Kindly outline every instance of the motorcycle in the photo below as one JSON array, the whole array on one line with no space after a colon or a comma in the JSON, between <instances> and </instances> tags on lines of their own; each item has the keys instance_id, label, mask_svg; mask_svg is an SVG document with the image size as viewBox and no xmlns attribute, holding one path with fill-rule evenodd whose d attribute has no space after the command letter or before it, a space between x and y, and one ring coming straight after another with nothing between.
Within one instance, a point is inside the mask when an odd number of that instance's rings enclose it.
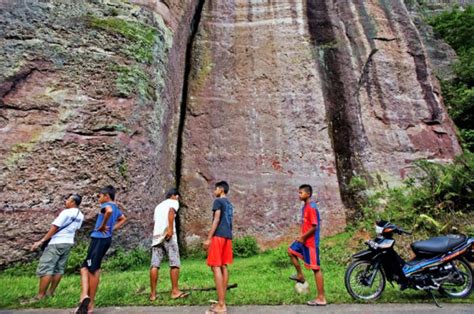
<instances>
[{"instance_id":1,"label":"motorcycle","mask_svg":"<svg viewBox=\"0 0 474 314\"><path fill-rule=\"evenodd\" d=\"M463 235L451 235L435 237L425 240L412 243L411 247L416 257L409 261L404 261L394 249L395 242L393 235L412 234L390 222L380 220L376 225L376 238L365 242L368 248L353 255L353 261L348 265L345 275L345 285L348 292L354 299L366 301L375 300L381 296L384 290L387 279L393 286L393 282L400 284L401 291L408 288L426 291L431 294L435 302L439 306L432 292L435 290L448 297L455 298L464 298L469 296L473 287L473 273L469 262L474 262L474 238Z\"/></svg>"}]
</instances>

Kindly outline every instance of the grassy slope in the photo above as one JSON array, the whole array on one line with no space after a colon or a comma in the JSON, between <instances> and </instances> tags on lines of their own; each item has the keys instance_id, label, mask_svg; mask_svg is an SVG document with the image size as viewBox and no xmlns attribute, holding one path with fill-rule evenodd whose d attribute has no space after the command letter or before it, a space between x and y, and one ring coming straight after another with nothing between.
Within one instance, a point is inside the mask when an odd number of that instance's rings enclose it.
<instances>
[{"instance_id":1,"label":"grassy slope","mask_svg":"<svg viewBox=\"0 0 474 314\"><path fill-rule=\"evenodd\" d=\"M237 283L238 287L230 291L228 295L228 302L232 305L255 304L298 304L303 303L315 293L314 281L310 272L306 271L306 276L310 280L311 294L306 296L296 294L293 288L293 283L286 278L294 272L287 262L284 247L276 250L245 259L236 259L234 263L230 268L230 283ZM79 275L73 275L65 276L58 289L56 296L30 305L21 305L20 301L34 296L37 288L37 278L31 273L20 276L2 272L0 276L0 308L50 307L55 308L71 308L76 305L79 294ZM343 278L346 264L351 253L358 249L361 236L349 233L344 233L333 237L325 239L322 246L322 262L325 278L325 283L328 301L332 303L344 303L353 302L345 290ZM148 265L143 265L131 271L121 272L104 272L102 278L96 306L131 305L151 305L148 301ZM203 259L187 259L183 261L180 283L182 288L200 288L213 286L212 274ZM194 291L188 299L176 301L170 299L168 293L170 286L168 269L165 264L159 283L159 300L152 305L188 305L207 304L209 299L216 299L215 292ZM406 290L402 292L388 284L382 298L377 302L401 302L405 303L424 302L431 302L430 298L424 293L411 290ZM474 295L467 299L455 301L459 302L474 303Z\"/></svg>"}]
</instances>

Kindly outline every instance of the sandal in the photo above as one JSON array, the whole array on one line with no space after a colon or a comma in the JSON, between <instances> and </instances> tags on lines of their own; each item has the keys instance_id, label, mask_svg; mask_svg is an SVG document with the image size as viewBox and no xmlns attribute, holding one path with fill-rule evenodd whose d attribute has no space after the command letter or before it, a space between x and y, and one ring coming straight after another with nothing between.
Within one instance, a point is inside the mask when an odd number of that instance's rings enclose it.
<instances>
[{"instance_id":1,"label":"sandal","mask_svg":"<svg viewBox=\"0 0 474 314\"><path fill-rule=\"evenodd\" d=\"M290 276L289 279L303 284L304 282L305 284L305 282L304 278L303 280L298 279L297 274L294 274Z\"/></svg>"},{"instance_id":2,"label":"sandal","mask_svg":"<svg viewBox=\"0 0 474 314\"><path fill-rule=\"evenodd\" d=\"M310 300L312 301L308 301L307 304L309 306L325 306L328 304L326 303L322 303L318 301L314 300Z\"/></svg>"},{"instance_id":3,"label":"sandal","mask_svg":"<svg viewBox=\"0 0 474 314\"><path fill-rule=\"evenodd\" d=\"M191 294L188 292L181 292L178 296L174 297L172 297L170 298L174 300L179 299L186 298Z\"/></svg>"},{"instance_id":4,"label":"sandal","mask_svg":"<svg viewBox=\"0 0 474 314\"><path fill-rule=\"evenodd\" d=\"M74 312L74 313L81 314L88 314L88 307L90 303L91 300L90 297L86 296L80 303L79 305Z\"/></svg>"},{"instance_id":5,"label":"sandal","mask_svg":"<svg viewBox=\"0 0 474 314\"><path fill-rule=\"evenodd\" d=\"M227 310L223 310L219 311L220 310L215 310L215 308L211 308L209 309L204 313L207 314L215 314L219 313L223 314L227 314Z\"/></svg>"}]
</instances>

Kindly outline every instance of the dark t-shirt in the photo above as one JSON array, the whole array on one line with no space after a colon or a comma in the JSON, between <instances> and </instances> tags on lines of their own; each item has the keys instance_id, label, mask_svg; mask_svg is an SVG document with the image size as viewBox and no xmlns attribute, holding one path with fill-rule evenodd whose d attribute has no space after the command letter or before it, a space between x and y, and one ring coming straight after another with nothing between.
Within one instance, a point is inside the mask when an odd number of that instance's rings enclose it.
<instances>
[{"instance_id":1,"label":"dark t-shirt","mask_svg":"<svg viewBox=\"0 0 474 314\"><path fill-rule=\"evenodd\" d=\"M214 234L216 236L225 238L232 239L232 230L233 210L233 206L230 201L226 198L217 198L214 202L212 207L213 213L213 218L216 210L220 210L221 212L220 220L217 228Z\"/></svg>"}]
</instances>

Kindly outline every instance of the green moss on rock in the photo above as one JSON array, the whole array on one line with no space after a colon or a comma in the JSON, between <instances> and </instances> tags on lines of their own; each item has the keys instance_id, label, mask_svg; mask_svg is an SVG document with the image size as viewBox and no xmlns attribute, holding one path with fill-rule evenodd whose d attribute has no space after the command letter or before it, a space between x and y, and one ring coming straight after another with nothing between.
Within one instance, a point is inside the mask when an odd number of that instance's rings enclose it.
<instances>
[{"instance_id":1,"label":"green moss on rock","mask_svg":"<svg viewBox=\"0 0 474 314\"><path fill-rule=\"evenodd\" d=\"M89 25L94 28L104 30L110 33L117 33L130 40L132 44L125 48L126 52L135 58L139 62L151 63L153 59L153 51L156 40L164 41L163 35L155 28L139 22L133 21L128 21L122 18L115 17L101 18L93 16L89 16L88 19Z\"/></svg>"},{"instance_id":2,"label":"green moss on rock","mask_svg":"<svg viewBox=\"0 0 474 314\"><path fill-rule=\"evenodd\" d=\"M140 67L136 66L117 66L116 70L117 74L116 83L116 88L119 96L124 97L129 97L136 94L145 98L153 98L153 89L150 85L150 80L148 76Z\"/></svg>"}]
</instances>

